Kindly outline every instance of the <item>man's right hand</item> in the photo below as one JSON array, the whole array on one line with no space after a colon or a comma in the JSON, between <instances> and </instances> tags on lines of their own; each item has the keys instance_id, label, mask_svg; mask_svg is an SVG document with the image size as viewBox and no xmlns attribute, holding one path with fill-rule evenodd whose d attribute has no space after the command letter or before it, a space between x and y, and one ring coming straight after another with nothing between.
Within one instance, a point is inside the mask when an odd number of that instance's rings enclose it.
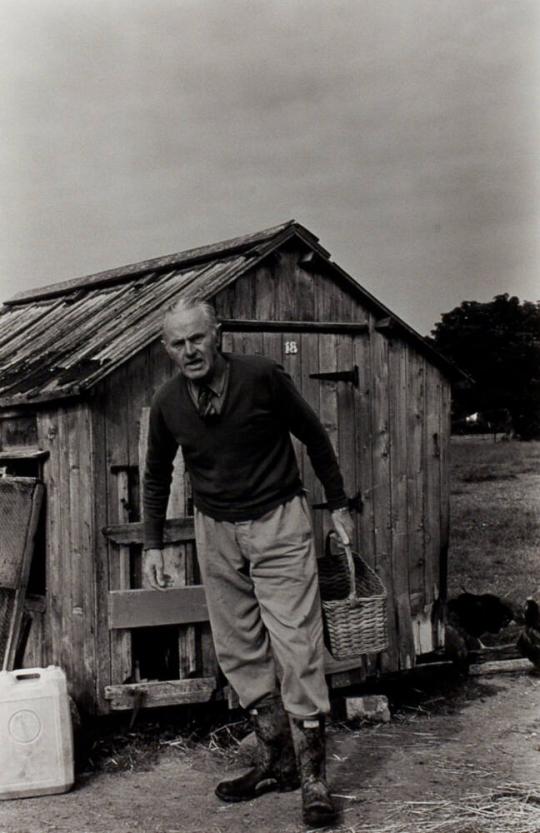
<instances>
[{"instance_id":1,"label":"man's right hand","mask_svg":"<svg viewBox=\"0 0 540 833\"><path fill-rule=\"evenodd\" d=\"M143 582L145 586L153 589L162 590L172 585L171 577L165 573L164 566L164 557L163 550L159 549L148 549L143 552Z\"/></svg>"}]
</instances>

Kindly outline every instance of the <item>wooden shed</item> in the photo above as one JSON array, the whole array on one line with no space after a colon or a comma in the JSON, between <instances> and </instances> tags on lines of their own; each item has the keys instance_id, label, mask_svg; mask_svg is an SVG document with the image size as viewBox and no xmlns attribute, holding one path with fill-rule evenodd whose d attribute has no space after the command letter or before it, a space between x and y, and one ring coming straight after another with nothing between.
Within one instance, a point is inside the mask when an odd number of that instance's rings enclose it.
<instances>
[{"instance_id":1,"label":"wooden shed","mask_svg":"<svg viewBox=\"0 0 540 833\"><path fill-rule=\"evenodd\" d=\"M85 711L102 713L139 704L151 706L232 698L216 664L195 551L189 483L178 454L167 524L167 559L176 586L164 592L141 588L140 474L144 455L148 409L153 393L175 370L159 342L163 309L179 296L211 300L223 325L224 350L265 354L283 363L328 430L340 459L348 493L354 500L358 530L357 548L383 579L389 594L390 632L387 652L344 663L327 657L328 672L335 684L360 676L412 668L419 657L442 645L449 523L448 464L450 381L456 372L429 344L335 264L312 232L292 221L258 233L22 293L3 305L0 316L0 468L9 475L40 478L46 489L26 604L32 619L24 654L24 666L59 664L67 671L73 696ZM313 510L320 551L330 521L321 489L300 447L300 462Z\"/></svg>"}]
</instances>

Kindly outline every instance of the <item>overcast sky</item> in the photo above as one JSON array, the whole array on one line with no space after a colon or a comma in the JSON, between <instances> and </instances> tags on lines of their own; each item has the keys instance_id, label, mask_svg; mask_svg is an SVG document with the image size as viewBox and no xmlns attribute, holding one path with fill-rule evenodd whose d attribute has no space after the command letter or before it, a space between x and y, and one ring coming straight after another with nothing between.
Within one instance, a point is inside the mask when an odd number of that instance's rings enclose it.
<instances>
[{"instance_id":1,"label":"overcast sky","mask_svg":"<svg viewBox=\"0 0 540 833\"><path fill-rule=\"evenodd\" d=\"M336 262L424 335L441 315L466 299L488 300L505 290L533 302L540 298L540 144L540 0L137 0L0 0L0 302L22 290L258 230L294 218L317 234Z\"/></svg>"}]
</instances>

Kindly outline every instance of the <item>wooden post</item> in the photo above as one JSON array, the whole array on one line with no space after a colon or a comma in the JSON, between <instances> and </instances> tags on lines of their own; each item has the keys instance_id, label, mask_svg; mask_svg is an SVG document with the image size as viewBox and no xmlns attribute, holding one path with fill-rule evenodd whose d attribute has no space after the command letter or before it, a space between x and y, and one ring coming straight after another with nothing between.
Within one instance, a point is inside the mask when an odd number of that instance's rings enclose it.
<instances>
[{"instance_id":1,"label":"wooden post","mask_svg":"<svg viewBox=\"0 0 540 833\"><path fill-rule=\"evenodd\" d=\"M111 631L111 675L113 683L122 683L133 675L132 646L131 632L127 630ZM111 545L109 573L111 590L127 590L131 588L130 575L130 546L120 544L116 553ZM129 519L129 482L127 469L116 472L117 499L117 516L120 523L127 523Z\"/></svg>"}]
</instances>

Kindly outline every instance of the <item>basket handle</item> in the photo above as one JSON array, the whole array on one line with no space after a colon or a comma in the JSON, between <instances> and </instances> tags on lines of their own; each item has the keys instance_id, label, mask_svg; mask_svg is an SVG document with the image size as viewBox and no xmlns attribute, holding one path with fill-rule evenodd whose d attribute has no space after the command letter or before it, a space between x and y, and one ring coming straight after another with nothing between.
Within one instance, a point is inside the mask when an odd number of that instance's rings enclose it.
<instances>
[{"instance_id":1,"label":"basket handle","mask_svg":"<svg viewBox=\"0 0 540 833\"><path fill-rule=\"evenodd\" d=\"M351 546L343 544L343 543L335 531L331 530L327 535L326 544L326 551L327 555L331 555L330 543L331 539L335 539L340 548L344 551L346 556L349 576L349 594L347 600L353 602L356 598L356 583L355 566Z\"/></svg>"}]
</instances>

